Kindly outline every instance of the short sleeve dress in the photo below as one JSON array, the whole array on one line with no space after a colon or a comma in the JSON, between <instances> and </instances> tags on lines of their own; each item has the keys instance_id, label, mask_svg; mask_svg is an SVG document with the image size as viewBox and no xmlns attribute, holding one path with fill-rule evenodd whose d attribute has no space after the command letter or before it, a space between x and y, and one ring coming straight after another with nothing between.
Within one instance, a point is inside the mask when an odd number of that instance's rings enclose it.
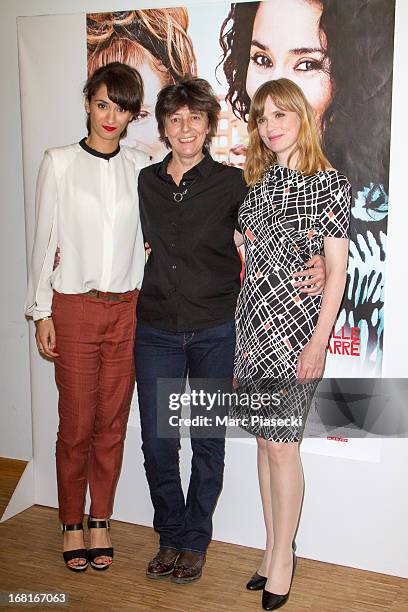
<instances>
[{"instance_id":1,"label":"short sleeve dress","mask_svg":"<svg viewBox=\"0 0 408 612\"><path fill-rule=\"evenodd\" d=\"M239 222L245 243L245 276L236 311L237 342L235 364L235 376L241 397L232 410L232 415L239 425L251 433L269 440L285 442L297 441L301 438L307 413L318 382L296 384L296 367L299 354L311 338L318 319L322 297L302 294L293 285L292 273L304 268L305 263L311 256L322 253L324 237L348 238L349 234L349 221L351 197L350 183L344 175L332 169L309 175L275 164L249 192L239 210ZM269 397L262 401L261 394L266 393Z\"/></svg>"}]
</instances>

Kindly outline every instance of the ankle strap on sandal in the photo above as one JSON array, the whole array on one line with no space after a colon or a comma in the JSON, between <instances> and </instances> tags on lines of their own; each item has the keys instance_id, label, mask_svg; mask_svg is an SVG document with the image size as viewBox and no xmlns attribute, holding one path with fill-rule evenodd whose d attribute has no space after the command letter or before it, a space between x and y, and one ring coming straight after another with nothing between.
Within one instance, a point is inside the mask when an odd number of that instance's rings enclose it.
<instances>
[{"instance_id":1,"label":"ankle strap on sandal","mask_svg":"<svg viewBox=\"0 0 408 612\"><path fill-rule=\"evenodd\" d=\"M62 533L69 532L67 531L72 531L83 530L83 526L82 523L78 523L74 524L61 524L61 529Z\"/></svg>"},{"instance_id":2,"label":"ankle strap on sandal","mask_svg":"<svg viewBox=\"0 0 408 612\"><path fill-rule=\"evenodd\" d=\"M89 517L88 518L88 527L89 529L98 528L103 528L110 529L110 521L109 519L103 520L94 520Z\"/></svg>"}]
</instances>

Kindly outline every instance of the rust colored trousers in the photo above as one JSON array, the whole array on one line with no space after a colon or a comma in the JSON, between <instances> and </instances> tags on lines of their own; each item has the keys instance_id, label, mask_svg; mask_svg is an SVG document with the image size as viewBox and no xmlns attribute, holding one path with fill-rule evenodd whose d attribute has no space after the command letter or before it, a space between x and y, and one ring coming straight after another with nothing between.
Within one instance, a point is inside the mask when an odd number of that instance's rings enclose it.
<instances>
[{"instance_id":1,"label":"rust colored trousers","mask_svg":"<svg viewBox=\"0 0 408 612\"><path fill-rule=\"evenodd\" d=\"M56 459L60 521L67 524L82 522L87 487L89 483L91 502L90 515L96 518L107 518L112 514L115 491L121 468L125 436L135 378L133 356L138 290L126 294L127 301L112 301L83 294L75 295L54 292L52 314L56 332L56 341L59 357L55 358L55 378L59 393L59 425L56 447Z\"/></svg>"}]
</instances>

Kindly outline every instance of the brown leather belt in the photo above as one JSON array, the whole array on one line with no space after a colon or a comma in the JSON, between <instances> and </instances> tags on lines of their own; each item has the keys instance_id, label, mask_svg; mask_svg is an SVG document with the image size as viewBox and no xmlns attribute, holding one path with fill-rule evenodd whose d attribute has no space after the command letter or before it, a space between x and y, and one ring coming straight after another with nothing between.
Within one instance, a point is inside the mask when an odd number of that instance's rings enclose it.
<instances>
[{"instance_id":1,"label":"brown leather belt","mask_svg":"<svg viewBox=\"0 0 408 612\"><path fill-rule=\"evenodd\" d=\"M93 289L84 294L85 295L98 298L105 299L111 301L131 301L135 293L134 291L124 292L126 293L105 292Z\"/></svg>"}]
</instances>

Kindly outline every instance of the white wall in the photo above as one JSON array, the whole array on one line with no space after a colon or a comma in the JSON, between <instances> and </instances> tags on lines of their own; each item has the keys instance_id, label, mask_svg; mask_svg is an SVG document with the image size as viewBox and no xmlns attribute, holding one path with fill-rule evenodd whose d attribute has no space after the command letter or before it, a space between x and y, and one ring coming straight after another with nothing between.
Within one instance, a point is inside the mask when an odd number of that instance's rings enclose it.
<instances>
[{"instance_id":1,"label":"white wall","mask_svg":"<svg viewBox=\"0 0 408 612\"><path fill-rule=\"evenodd\" d=\"M408 327L406 318L408 289L402 275L405 270L405 255L407 246L408 213L406 175L407 171L407 151L408 131L407 112L408 90L408 72L406 64L408 56L408 3L403 0L397 0L395 39L392 114L390 171L390 211L388 221L388 235L386 269L384 341L383 376L408 377L407 349Z\"/></svg>"},{"instance_id":2,"label":"white wall","mask_svg":"<svg viewBox=\"0 0 408 612\"><path fill-rule=\"evenodd\" d=\"M347 565L408 576L406 517L408 513L408 494L404 474L408 459L408 445L406 441L389 440L383 442L380 461L376 463L324 456L307 452L303 453L307 486L304 510L298 540L300 555ZM2 100L6 100L6 111L1 114L3 144L6 160L1 164L3 194L0 242L3 256L1 260L5 276L1 287L7 287L6 299L1 300L0 321L2 337L6 342L1 382L2 399L9 398L9 404L0 436L0 453L23 458L30 454L29 384L27 334L26 325L21 316L25 281L24 223L16 33L16 15L54 14L135 8L135 2L104 0L95 1L61 0L57 3L43 0L21 0L2 7L0 39L3 74ZM403 74L407 55L408 7L404 0L397 0L397 33L393 120L393 135L390 198L389 253L387 264L387 281L384 367L387 374L406 375L404 353L406 342L402 336L406 328L404 295L405 291L399 270L406 260L398 253L403 253L408 218L405 203L405 145L403 132L408 76ZM229 444L225 486L215 518L215 538L262 547L263 538L262 521L256 487L254 446L238 442ZM143 523L150 520L151 512L143 475L136 427L131 430L127 443L127 453L134 453L132 460L126 463L118 493L117 516ZM34 385L41 381L48 383L35 389L37 397L43 393L43 402L55 419L55 396L50 365L38 360ZM47 471L36 475L36 502L52 504L55 498L55 482ZM54 449L40 447L38 451L39 464L49 464ZM181 2L145 2L150 6L177 5ZM14 420L9 417L12 402L20 408ZM183 472L187 473L188 465L184 457Z\"/></svg>"},{"instance_id":3,"label":"white wall","mask_svg":"<svg viewBox=\"0 0 408 612\"><path fill-rule=\"evenodd\" d=\"M17 53L17 42L14 5L6 8L4 0L1 7L0 32L0 49L2 82L1 93L3 111L0 120L2 139L0 159L1 184L0 209L0 284L1 288L0 311L0 336L1 340L0 391L1 422L0 435L0 456L27 460L31 455L30 384L28 350L28 330L21 308L26 282L26 272L23 189L22 172Z\"/></svg>"}]
</instances>

